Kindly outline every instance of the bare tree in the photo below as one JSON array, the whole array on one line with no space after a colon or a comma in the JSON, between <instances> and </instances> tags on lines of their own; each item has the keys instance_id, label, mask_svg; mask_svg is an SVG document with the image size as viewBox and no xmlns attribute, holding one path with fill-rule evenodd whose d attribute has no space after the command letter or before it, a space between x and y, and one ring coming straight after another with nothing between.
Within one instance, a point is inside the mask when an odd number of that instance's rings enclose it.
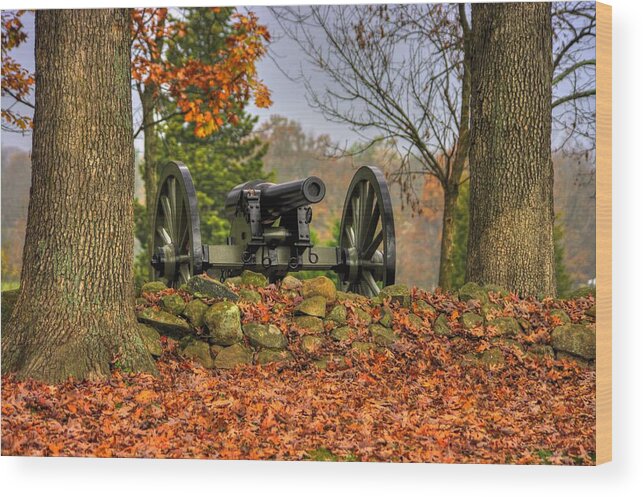
<instances>
[{"instance_id":1,"label":"bare tree","mask_svg":"<svg viewBox=\"0 0 643 497\"><path fill-rule=\"evenodd\" d=\"M324 73L321 82L316 74L299 74L305 84L311 105L332 121L346 123L365 138L364 150L379 142L384 142L396 147L400 159L398 168L389 175L401 184L412 207L419 208L419 200L413 189L413 178L418 175L431 175L438 179L444 193L444 203L439 284L443 288L449 288L453 266L454 210L468 155L469 127L470 69L466 55L469 36L469 28L463 4L428 4L430 5L325 6L273 8L273 12L285 34L297 44L311 63Z\"/></svg>"},{"instance_id":2,"label":"bare tree","mask_svg":"<svg viewBox=\"0 0 643 497\"><path fill-rule=\"evenodd\" d=\"M595 150L595 134L596 56L595 51L596 29L596 8L594 2L561 2L554 4L552 12L553 46L552 112L554 137L553 143L554 151L562 151L566 153L584 154Z\"/></svg>"}]
</instances>

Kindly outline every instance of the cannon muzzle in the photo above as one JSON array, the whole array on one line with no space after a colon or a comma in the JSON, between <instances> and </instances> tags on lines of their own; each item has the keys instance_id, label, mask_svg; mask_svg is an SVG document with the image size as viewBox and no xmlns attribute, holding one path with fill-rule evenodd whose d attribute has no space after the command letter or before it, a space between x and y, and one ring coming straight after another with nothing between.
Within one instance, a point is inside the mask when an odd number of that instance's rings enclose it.
<instances>
[{"instance_id":1,"label":"cannon muzzle","mask_svg":"<svg viewBox=\"0 0 643 497\"><path fill-rule=\"evenodd\" d=\"M244 191L255 191L260 193L261 216L263 222L272 222L285 213L307 205L318 203L324 198L326 190L324 182L319 177L311 176L304 179L277 184L257 180L238 185L227 196L225 205L228 215L233 216L239 207Z\"/></svg>"}]
</instances>

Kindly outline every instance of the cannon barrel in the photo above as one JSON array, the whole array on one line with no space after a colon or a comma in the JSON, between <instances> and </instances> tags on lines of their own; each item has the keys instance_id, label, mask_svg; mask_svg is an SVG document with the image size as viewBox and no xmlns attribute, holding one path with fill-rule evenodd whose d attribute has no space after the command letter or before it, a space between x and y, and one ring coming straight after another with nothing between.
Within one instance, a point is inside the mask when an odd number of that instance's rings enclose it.
<instances>
[{"instance_id":1,"label":"cannon barrel","mask_svg":"<svg viewBox=\"0 0 643 497\"><path fill-rule=\"evenodd\" d=\"M318 203L324 198L326 189L323 181L319 177L311 176L304 179L277 184L256 180L236 186L227 196L225 205L228 215L233 216L240 204L243 190L258 190L261 194L260 199L262 219L266 221L275 220L284 213L302 206Z\"/></svg>"}]
</instances>

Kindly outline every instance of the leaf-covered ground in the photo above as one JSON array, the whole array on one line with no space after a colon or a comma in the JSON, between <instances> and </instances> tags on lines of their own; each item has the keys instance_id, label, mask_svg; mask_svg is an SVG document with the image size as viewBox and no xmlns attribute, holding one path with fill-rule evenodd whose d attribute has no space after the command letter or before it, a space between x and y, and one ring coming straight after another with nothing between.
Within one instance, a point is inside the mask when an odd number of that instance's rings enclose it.
<instances>
[{"instance_id":1,"label":"leaf-covered ground","mask_svg":"<svg viewBox=\"0 0 643 497\"><path fill-rule=\"evenodd\" d=\"M401 337L389 350L360 353L336 349L345 359L321 371L301 354L289 363L242 367L234 370L208 370L179 356L176 342L164 339L164 352L158 363L159 377L117 371L107 380L50 386L6 376L2 378L2 455L195 458L480 463L593 464L595 448L595 372L564 360L537 358L508 343L494 342L493 330L478 329L464 330L457 319L473 305L442 295L415 291L414 298L426 300L441 313L449 312L456 337L437 336L432 330L430 310L411 309L424 320L422 326L408 321L409 309L393 304L395 329ZM516 339L524 345L547 343L550 328L558 323L548 312L562 306L574 321L593 303L593 298L564 302L521 300L511 296L496 301L503 306L503 313L530 321L533 330ZM466 354L477 354L492 347L500 347L505 363L488 365L463 361ZM269 312L271 303L288 300L273 289L264 289L264 303L245 309L252 319ZM283 314L272 312L271 319L285 327ZM289 329L291 342L299 330Z\"/></svg>"}]
</instances>

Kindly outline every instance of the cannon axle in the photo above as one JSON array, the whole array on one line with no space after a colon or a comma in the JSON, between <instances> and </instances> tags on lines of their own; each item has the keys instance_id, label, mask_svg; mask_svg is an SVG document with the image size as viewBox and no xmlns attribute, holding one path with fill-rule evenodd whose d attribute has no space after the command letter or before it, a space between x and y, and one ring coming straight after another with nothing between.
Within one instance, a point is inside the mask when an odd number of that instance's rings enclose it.
<instances>
[{"instance_id":1,"label":"cannon axle","mask_svg":"<svg viewBox=\"0 0 643 497\"><path fill-rule=\"evenodd\" d=\"M313 216L312 205L321 201L325 197L326 187L323 181L315 176L279 184L256 180L241 184L231 190L224 203L230 220L231 228L227 243L222 245L201 245L200 231L195 189L187 167L172 161L162 171L156 208L154 251L151 262L155 278L164 280L170 286L178 287L192 276L203 272L222 281L247 269L265 274L274 282L290 272L310 270L334 271L342 289L370 296L377 295L382 287L395 283L395 238L391 200L383 174L376 167L363 167L358 170L350 185L343 210L338 247L314 246L309 232Z\"/></svg>"}]
</instances>

